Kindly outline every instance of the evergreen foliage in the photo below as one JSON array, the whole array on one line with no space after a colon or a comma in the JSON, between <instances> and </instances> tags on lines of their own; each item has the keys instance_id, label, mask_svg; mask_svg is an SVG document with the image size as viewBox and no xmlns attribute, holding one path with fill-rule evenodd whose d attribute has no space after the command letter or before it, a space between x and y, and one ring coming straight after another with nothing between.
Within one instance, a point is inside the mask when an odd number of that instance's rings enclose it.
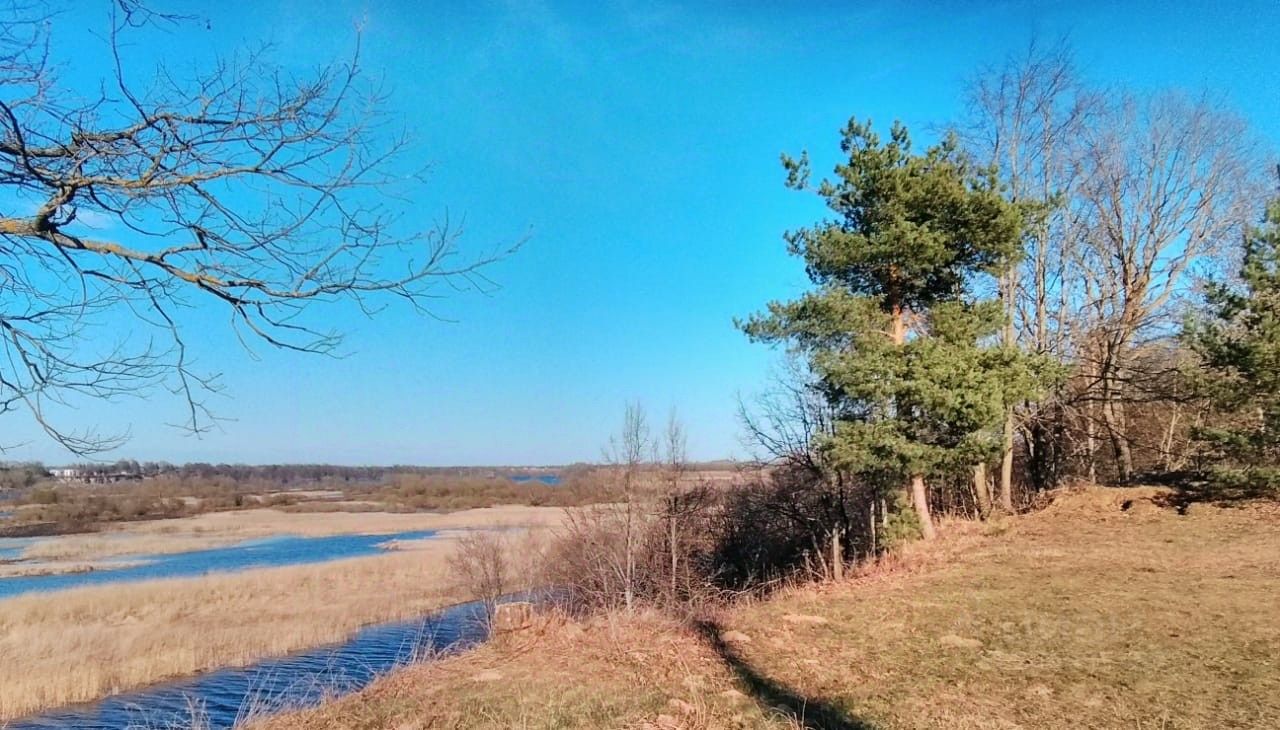
<instances>
[{"instance_id":1,"label":"evergreen foliage","mask_svg":"<svg viewBox=\"0 0 1280 730\"><path fill-rule=\"evenodd\" d=\"M915 154L906 127L896 123L884 142L869 124L853 120L844 128L841 148L848 160L836 166L834 176L811 188L809 156L783 157L790 188L814 191L824 199L833 216L786 235L790 253L803 259L814 289L793 301L769 303L766 311L737 324L754 341L785 344L806 356L840 419L833 434L821 444L834 464L875 484L903 485L908 479L951 473L988 460L999 450L998 427L1006 405L1034 394L1052 370L1045 362L999 344L996 336L1004 318L998 302L984 296L992 276L1021 256L1025 211L1002 195L992 170L977 167L959 153L952 138Z\"/></svg>"},{"instance_id":2,"label":"evergreen foliage","mask_svg":"<svg viewBox=\"0 0 1280 730\"><path fill-rule=\"evenodd\" d=\"M1196 437L1206 447L1211 464L1211 480L1217 487L1249 493L1280 493L1280 196L1270 203L1263 225L1246 234L1239 286L1218 282L1209 286L1205 295L1211 318L1190 319L1182 338L1201 359L1202 367L1193 377L1216 411L1211 426L1198 429Z\"/></svg>"}]
</instances>

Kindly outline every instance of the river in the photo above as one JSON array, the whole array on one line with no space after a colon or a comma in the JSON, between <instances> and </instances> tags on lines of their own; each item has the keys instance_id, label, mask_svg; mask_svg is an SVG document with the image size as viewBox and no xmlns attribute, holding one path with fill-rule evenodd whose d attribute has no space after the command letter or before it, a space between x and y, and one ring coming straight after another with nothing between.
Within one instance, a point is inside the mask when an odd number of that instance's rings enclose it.
<instances>
[{"instance_id":1,"label":"river","mask_svg":"<svg viewBox=\"0 0 1280 730\"><path fill-rule=\"evenodd\" d=\"M421 658L460 651L486 638L482 603L469 603L450 608L423 619L378 625L366 628L344 643L314 649L240 668L226 669L21 719L10 724L7 730L120 730L124 728L175 730L179 729L224 730L251 718L316 705L333 697L354 692L396 667Z\"/></svg>"},{"instance_id":2,"label":"river","mask_svg":"<svg viewBox=\"0 0 1280 730\"><path fill-rule=\"evenodd\" d=\"M11 598L22 594L120 582L195 576L246 569L315 563L381 553L380 544L393 540L415 540L434 536L437 531L428 530L379 535L340 535L317 537L281 536L242 542L227 546L190 552L121 558L122 567L73 573L0 578L0 599ZM7 538L0 541L0 558L16 558L32 538Z\"/></svg>"}]
</instances>

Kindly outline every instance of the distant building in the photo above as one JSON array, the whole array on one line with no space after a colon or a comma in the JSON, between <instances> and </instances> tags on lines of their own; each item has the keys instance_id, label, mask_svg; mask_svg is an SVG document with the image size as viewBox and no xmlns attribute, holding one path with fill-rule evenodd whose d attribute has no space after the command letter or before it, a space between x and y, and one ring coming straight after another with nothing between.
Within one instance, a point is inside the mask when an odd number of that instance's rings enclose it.
<instances>
[{"instance_id":1,"label":"distant building","mask_svg":"<svg viewBox=\"0 0 1280 730\"><path fill-rule=\"evenodd\" d=\"M142 479L142 474L125 471L107 471L74 467L61 467L48 470L55 480L65 483L104 484L138 480Z\"/></svg>"},{"instance_id":2,"label":"distant building","mask_svg":"<svg viewBox=\"0 0 1280 730\"><path fill-rule=\"evenodd\" d=\"M72 467L62 467L58 468L53 468L49 470L51 475L60 482L70 482L77 481L84 478L85 474L81 469Z\"/></svg>"}]
</instances>

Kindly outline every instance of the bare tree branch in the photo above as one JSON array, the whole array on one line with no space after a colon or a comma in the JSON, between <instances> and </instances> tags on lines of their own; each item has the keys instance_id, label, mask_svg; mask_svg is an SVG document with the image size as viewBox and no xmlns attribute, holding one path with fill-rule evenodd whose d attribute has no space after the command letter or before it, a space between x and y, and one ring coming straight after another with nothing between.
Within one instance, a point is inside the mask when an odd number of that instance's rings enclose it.
<instances>
[{"instance_id":1,"label":"bare tree branch","mask_svg":"<svg viewBox=\"0 0 1280 730\"><path fill-rule=\"evenodd\" d=\"M385 111L390 96L363 72L358 40L349 57L300 78L272 65L263 50L217 60L208 70L185 79L159 67L145 84L135 80L123 39L162 23L181 28L187 17L161 14L134 0L114 0L105 51L109 77L96 95L86 99L62 83L49 59L49 18L40 7L13 3L0 23L0 360L0 402L5 410L26 409L51 436L78 454L115 447L118 437L68 433L45 417L47 405L75 395L109 399L166 385L188 402L185 427L198 434L213 422L201 398L216 385L212 376L193 371L179 313L192 305L222 307L241 340L308 353L335 353L342 335L308 312L315 305L349 302L371 315L395 299L429 315L440 288L491 290L484 268L514 250L514 245L462 259L451 224L423 225L412 193L423 171L403 172L411 143ZM138 328L104 351L98 328L123 316Z\"/></svg>"}]
</instances>

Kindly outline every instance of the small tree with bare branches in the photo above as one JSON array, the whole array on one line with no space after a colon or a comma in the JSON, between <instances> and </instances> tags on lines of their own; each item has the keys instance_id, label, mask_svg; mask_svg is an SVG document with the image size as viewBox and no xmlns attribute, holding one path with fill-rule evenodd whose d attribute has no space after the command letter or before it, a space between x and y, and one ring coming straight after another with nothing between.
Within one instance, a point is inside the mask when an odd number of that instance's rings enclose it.
<instances>
[{"instance_id":1,"label":"small tree with bare branches","mask_svg":"<svg viewBox=\"0 0 1280 730\"><path fill-rule=\"evenodd\" d=\"M459 588L475 600L480 601L484 607L486 625L491 625L499 602L505 596L513 591L516 580L511 563L512 543L502 533L481 531L458 537L448 559L449 570Z\"/></svg>"}]
</instances>

